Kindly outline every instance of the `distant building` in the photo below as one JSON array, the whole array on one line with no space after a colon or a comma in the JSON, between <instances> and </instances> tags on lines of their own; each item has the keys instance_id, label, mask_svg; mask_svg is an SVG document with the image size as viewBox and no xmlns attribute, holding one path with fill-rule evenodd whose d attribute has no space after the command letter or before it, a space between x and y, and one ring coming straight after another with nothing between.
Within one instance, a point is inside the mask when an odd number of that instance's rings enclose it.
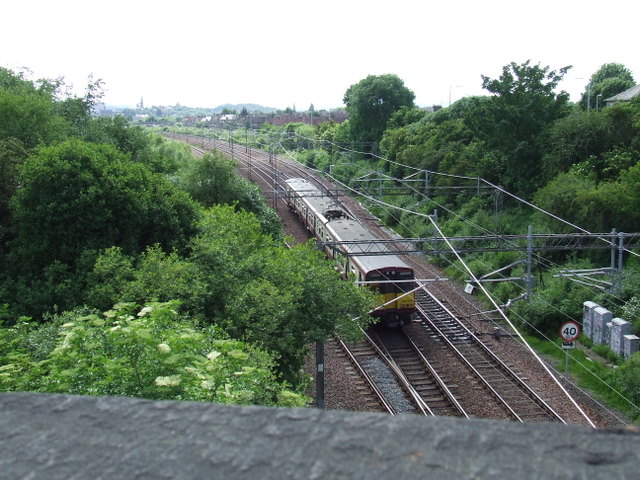
<instances>
[{"instance_id":1,"label":"distant building","mask_svg":"<svg viewBox=\"0 0 640 480\"><path fill-rule=\"evenodd\" d=\"M630 88L616 95L611 97L604 100L606 105L609 106L614 104L618 102L624 102L629 101L636 97L640 96L640 84Z\"/></svg>"},{"instance_id":2,"label":"distant building","mask_svg":"<svg viewBox=\"0 0 640 480\"><path fill-rule=\"evenodd\" d=\"M260 128L263 124L268 123L275 126L281 126L290 123L302 123L316 125L328 121L333 121L337 123L343 123L348 117L346 111L342 110L329 111L321 110L312 113L306 112L276 113L253 113L245 115L229 114L218 114L211 117L206 117L202 120L211 125L220 126L243 126L249 128Z\"/></svg>"},{"instance_id":3,"label":"distant building","mask_svg":"<svg viewBox=\"0 0 640 480\"><path fill-rule=\"evenodd\" d=\"M95 117L113 117L117 114L116 113L115 111L111 109L106 107L107 106L103 103L97 103L93 106L92 115Z\"/></svg>"}]
</instances>

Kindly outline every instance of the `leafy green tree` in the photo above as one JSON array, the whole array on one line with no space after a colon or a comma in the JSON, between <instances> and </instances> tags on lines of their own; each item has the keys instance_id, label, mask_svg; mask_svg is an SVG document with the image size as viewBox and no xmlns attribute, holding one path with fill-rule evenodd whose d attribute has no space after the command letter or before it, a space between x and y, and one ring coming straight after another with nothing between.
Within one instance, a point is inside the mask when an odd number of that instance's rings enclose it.
<instances>
[{"instance_id":1,"label":"leafy green tree","mask_svg":"<svg viewBox=\"0 0 640 480\"><path fill-rule=\"evenodd\" d=\"M385 156L402 164L429 170L464 175L475 175L488 157L469 126L472 117L481 109L481 105L491 99L487 97L468 97L455 103L449 108L428 114L411 110L400 109L397 114L400 118L393 117L380 145ZM389 169L393 176L403 176L415 172L392 164ZM435 185L443 185L453 179L445 177L437 177L431 180ZM414 117L418 121L411 122Z\"/></svg>"},{"instance_id":2,"label":"leafy green tree","mask_svg":"<svg viewBox=\"0 0 640 480\"><path fill-rule=\"evenodd\" d=\"M92 112L95 105L103 97L103 81L99 79L95 81L90 77L83 97L68 97L55 103L56 111L59 115L65 119L69 127L69 136L77 136L81 138L85 137L92 119Z\"/></svg>"},{"instance_id":3,"label":"leafy green tree","mask_svg":"<svg viewBox=\"0 0 640 480\"><path fill-rule=\"evenodd\" d=\"M97 250L113 246L121 246L126 253L141 252L149 245L158 243L167 248L184 248L187 238L194 230L192 225L197 217L197 208L184 193L176 189L161 177L152 173L142 165L128 161L126 157L110 146L89 144L78 140L70 140L56 146L42 149L26 161L21 170L20 180L21 186L12 199L16 236L16 245L22 254L19 264L31 271L38 270L56 259L72 266L84 248Z\"/></svg>"},{"instance_id":4,"label":"leafy green tree","mask_svg":"<svg viewBox=\"0 0 640 480\"><path fill-rule=\"evenodd\" d=\"M349 86L343 98L349 117L349 122L352 139L362 142L378 142L381 138L389 120L394 113L402 107L414 107L415 94L405 86L403 81L397 75L391 74L383 75L370 75L356 84Z\"/></svg>"},{"instance_id":5,"label":"leafy green tree","mask_svg":"<svg viewBox=\"0 0 640 480\"><path fill-rule=\"evenodd\" d=\"M547 151L542 160L542 171L545 181L549 181L559 173L568 171L571 167L594 156L598 157L612 148L615 142L611 130L612 124L603 113L589 115L585 112L577 112L556 121L550 128L545 142Z\"/></svg>"},{"instance_id":6,"label":"leafy green tree","mask_svg":"<svg viewBox=\"0 0 640 480\"><path fill-rule=\"evenodd\" d=\"M9 201L17 189L18 185L18 171L19 167L24 161L28 155L21 142L13 137L6 139L0 139L0 240L3 236L2 232L9 226Z\"/></svg>"},{"instance_id":7,"label":"leafy green tree","mask_svg":"<svg viewBox=\"0 0 640 480\"><path fill-rule=\"evenodd\" d=\"M26 80L22 74L17 74L11 70L0 67L0 140L13 138L21 142L24 147L28 149L36 146L41 143L47 144L63 138L66 130L66 123L62 117L56 114L53 95L57 86L49 82L42 81L39 86L30 81Z\"/></svg>"},{"instance_id":8,"label":"leafy green tree","mask_svg":"<svg viewBox=\"0 0 640 480\"><path fill-rule=\"evenodd\" d=\"M404 106L393 113L386 126L387 129L393 129L398 128L416 123L428 116L427 112L416 107L410 106Z\"/></svg>"},{"instance_id":9,"label":"leafy green tree","mask_svg":"<svg viewBox=\"0 0 640 480\"><path fill-rule=\"evenodd\" d=\"M102 117L95 119L88 125L84 139L90 143L109 144L114 146L120 151L128 155L132 160L143 164L155 173L175 174L178 167L177 163L169 156L158 154L158 150L153 148L152 138L143 127L131 125L127 119L122 116L112 118Z\"/></svg>"},{"instance_id":10,"label":"leafy green tree","mask_svg":"<svg viewBox=\"0 0 640 480\"><path fill-rule=\"evenodd\" d=\"M177 314L175 302L149 303L139 311L129 304L120 304L104 314L76 311L62 314L43 326L36 326L23 320L13 327L0 329L0 390L54 392L87 395L117 395L156 399L211 401L222 403L293 406L303 406L307 400L278 381L273 372L273 360L267 353L238 341L227 339L215 327L198 328L192 321Z\"/></svg>"},{"instance_id":11,"label":"leafy green tree","mask_svg":"<svg viewBox=\"0 0 640 480\"><path fill-rule=\"evenodd\" d=\"M191 260L203 269L203 278L207 279L208 307L206 317L212 319L233 337L259 344L277 355L280 371L292 382L299 381L299 367L302 363L307 345L311 342L322 339L334 332L352 332L356 324L364 325L371 320L365 315L373 301L364 289L358 289L352 282L342 282L329 262L310 246L296 247L288 251L269 236L261 233L257 217L246 212L235 212L231 206L216 206L209 210L200 225L201 233L193 240Z\"/></svg>"},{"instance_id":12,"label":"leafy green tree","mask_svg":"<svg viewBox=\"0 0 640 480\"><path fill-rule=\"evenodd\" d=\"M225 310L224 320L220 323L231 336L264 346L268 350L277 353L285 378L293 382L298 378L309 344L318 341L323 341L331 334L338 333L345 337L357 338L357 330L373 320L367 314L374 302L366 289L358 289L353 283L340 280L332 267L312 245L304 245L288 249L278 248L269 250L260 276L251 280L231 298Z\"/></svg>"},{"instance_id":13,"label":"leafy green tree","mask_svg":"<svg viewBox=\"0 0 640 480\"><path fill-rule=\"evenodd\" d=\"M258 215L263 231L271 234L277 238L281 236L281 223L278 216L272 209L268 208L264 199L256 185L241 177L236 172L237 162L233 161L221 153L216 151L206 153L203 157L199 158L192 157L188 163L184 164L179 176L178 185L190 194L197 201L205 207L221 204L234 204L240 209L244 209Z\"/></svg>"},{"instance_id":14,"label":"leafy green tree","mask_svg":"<svg viewBox=\"0 0 640 480\"><path fill-rule=\"evenodd\" d=\"M68 298L60 297L61 287L69 282L81 290L80 281L71 281L72 276L92 264L97 251L113 246L120 246L126 254L135 254L156 243L167 250L184 249L190 236L195 232L195 223L199 214L199 208L187 195L141 164L129 161L126 155L107 145L96 145L72 139L55 146L43 148L25 161L20 170L19 180L20 186L11 200L14 237L10 244L11 251L9 257L16 301L23 303L32 294L42 295L41 302L30 298L24 305L30 307L29 313L36 316L56 304L65 309L71 305ZM37 290L29 286L43 282ZM47 291L57 292L48 296Z\"/></svg>"},{"instance_id":15,"label":"leafy green tree","mask_svg":"<svg viewBox=\"0 0 640 480\"><path fill-rule=\"evenodd\" d=\"M590 77L590 83L595 84L599 83L609 78L620 78L620 79L633 82L634 80L632 72L625 66L619 63L608 63L603 65Z\"/></svg>"},{"instance_id":16,"label":"leafy green tree","mask_svg":"<svg viewBox=\"0 0 640 480\"><path fill-rule=\"evenodd\" d=\"M605 180L615 180L623 170L630 168L640 159L640 102L625 102L608 108L599 112L590 112L578 111L555 122L548 130L542 171L544 179L548 181L560 172L566 171L575 166L581 172L590 174L598 182Z\"/></svg>"},{"instance_id":17,"label":"leafy green tree","mask_svg":"<svg viewBox=\"0 0 640 480\"><path fill-rule=\"evenodd\" d=\"M554 93L557 86L570 67L564 67L557 71L538 65L531 66L528 61L520 65L513 62L503 68L501 76L496 80L482 75L483 88L494 94L489 103L482 104L484 120L471 125L478 138L486 143L488 149L495 152L499 164L491 166L496 170L481 172L487 178L499 182L509 189L525 196L529 196L540 186L538 172L542 155L541 135L553 122L569 113L568 102L569 96L566 92Z\"/></svg>"},{"instance_id":18,"label":"leafy green tree","mask_svg":"<svg viewBox=\"0 0 640 480\"><path fill-rule=\"evenodd\" d=\"M617 94L634 86L635 82L633 75L629 69L622 64L618 63L608 63L602 65L591 77L586 87L581 99L580 104L584 109L595 109L596 105L597 97L601 97L600 102L600 106L605 106L601 103L608 98Z\"/></svg>"},{"instance_id":19,"label":"leafy green tree","mask_svg":"<svg viewBox=\"0 0 640 480\"><path fill-rule=\"evenodd\" d=\"M607 232L614 228L620 231L635 231L640 222L640 164L636 163L631 167L622 171L616 179L596 183L593 174L585 174L576 168L567 173L559 175L536 193L534 201L537 205L565 219L569 220L591 231L598 232ZM547 225L550 230L567 227L556 225L555 221L542 219L542 223Z\"/></svg>"},{"instance_id":20,"label":"leafy green tree","mask_svg":"<svg viewBox=\"0 0 640 480\"><path fill-rule=\"evenodd\" d=\"M126 256L119 247L112 247L102 252L96 261L93 271L88 276L88 288L85 300L86 304L101 309L106 309L115 303L130 302L141 305L148 299L164 302L174 299L180 300L180 310L193 318L204 319L204 303L207 297L207 280L198 266L187 259L179 256L176 252L166 253L157 244L149 247L141 256Z\"/></svg>"},{"instance_id":21,"label":"leafy green tree","mask_svg":"<svg viewBox=\"0 0 640 480\"><path fill-rule=\"evenodd\" d=\"M218 204L232 204L240 199L244 192L243 187L234 171L238 164L219 152L215 151L206 153L202 158L194 158L185 166L180 178L180 186L190 194L193 198L204 206L208 207Z\"/></svg>"},{"instance_id":22,"label":"leafy green tree","mask_svg":"<svg viewBox=\"0 0 640 480\"><path fill-rule=\"evenodd\" d=\"M89 79L84 97L75 97L60 93L65 86L63 79L30 81L21 73L17 73L0 67L0 139L14 138L22 142L26 148L32 148L42 143L47 144L72 136L84 137L91 122L92 108L102 95L102 81Z\"/></svg>"}]
</instances>

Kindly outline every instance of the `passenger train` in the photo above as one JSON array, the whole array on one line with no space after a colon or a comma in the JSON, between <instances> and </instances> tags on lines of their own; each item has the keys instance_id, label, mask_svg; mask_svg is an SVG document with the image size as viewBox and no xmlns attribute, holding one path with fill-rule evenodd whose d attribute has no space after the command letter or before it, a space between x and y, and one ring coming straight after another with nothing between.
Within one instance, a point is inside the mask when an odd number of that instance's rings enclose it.
<instances>
[{"instance_id":1,"label":"passenger train","mask_svg":"<svg viewBox=\"0 0 640 480\"><path fill-rule=\"evenodd\" d=\"M409 322L415 309L415 294L401 295L415 288L413 269L397 256L391 253L382 255L350 256L354 249L352 245L342 245L335 248L324 247L327 256L336 260L336 266L340 271L343 278L354 277L357 282L362 282L378 292L376 306L388 304L372 313L373 317L380 318L387 326L396 326ZM351 217L341 205L323 193L309 181L301 178L292 178L285 181L286 195L288 206L296 212L306 226L320 242L367 241L380 239L360 223ZM388 248L382 244L373 244L369 250L375 252L387 252Z\"/></svg>"}]
</instances>

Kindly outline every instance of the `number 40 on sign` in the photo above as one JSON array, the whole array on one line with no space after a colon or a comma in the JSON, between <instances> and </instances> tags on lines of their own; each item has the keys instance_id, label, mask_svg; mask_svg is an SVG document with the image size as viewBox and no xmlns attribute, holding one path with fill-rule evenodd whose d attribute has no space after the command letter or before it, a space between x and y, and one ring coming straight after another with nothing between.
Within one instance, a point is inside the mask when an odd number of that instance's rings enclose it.
<instances>
[{"instance_id":1,"label":"number 40 on sign","mask_svg":"<svg viewBox=\"0 0 640 480\"><path fill-rule=\"evenodd\" d=\"M569 321L564 323L563 323L560 329L560 336L564 342L573 342L579 338L580 334L580 326L577 322L573 321Z\"/></svg>"}]
</instances>

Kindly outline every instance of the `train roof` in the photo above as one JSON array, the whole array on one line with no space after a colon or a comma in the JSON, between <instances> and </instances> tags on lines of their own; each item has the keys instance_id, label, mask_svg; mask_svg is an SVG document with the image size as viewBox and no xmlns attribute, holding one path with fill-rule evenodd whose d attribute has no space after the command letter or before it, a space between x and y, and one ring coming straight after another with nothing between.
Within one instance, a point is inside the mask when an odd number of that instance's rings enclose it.
<instances>
[{"instance_id":1,"label":"train roof","mask_svg":"<svg viewBox=\"0 0 640 480\"><path fill-rule=\"evenodd\" d=\"M327 196L317 187L307 180L300 178L293 178L286 180L287 184L302 197L316 212L323 216L325 221L334 218L338 218L342 216L348 216L346 212L338 202Z\"/></svg>"},{"instance_id":2,"label":"train roof","mask_svg":"<svg viewBox=\"0 0 640 480\"><path fill-rule=\"evenodd\" d=\"M364 241L380 239L359 222L348 217L347 213L339 203L323 194L315 185L302 178L292 178L285 181L288 185L302 197L309 206L325 217L323 223L337 241ZM351 257L353 263L358 264L365 273L383 268L394 267L410 269L408 265L395 254L386 255L356 256ZM370 245L370 250L374 252L387 252L388 248L382 244ZM342 247L348 252L355 252L357 247L346 245ZM338 218L337 212L342 212L345 218Z\"/></svg>"},{"instance_id":3,"label":"train roof","mask_svg":"<svg viewBox=\"0 0 640 480\"><path fill-rule=\"evenodd\" d=\"M378 240L381 239L371 232L362 224L352 219L337 219L327 223L327 228L330 229L337 241L359 241ZM364 272L367 272L384 268L394 267L406 269L412 268L404 262L400 257L391 253L384 255L360 255L351 257L352 262L359 265ZM387 246L383 244L374 244L369 247L371 252L389 252ZM356 246L350 245L346 245L342 247L348 252L354 252L360 249Z\"/></svg>"}]
</instances>

